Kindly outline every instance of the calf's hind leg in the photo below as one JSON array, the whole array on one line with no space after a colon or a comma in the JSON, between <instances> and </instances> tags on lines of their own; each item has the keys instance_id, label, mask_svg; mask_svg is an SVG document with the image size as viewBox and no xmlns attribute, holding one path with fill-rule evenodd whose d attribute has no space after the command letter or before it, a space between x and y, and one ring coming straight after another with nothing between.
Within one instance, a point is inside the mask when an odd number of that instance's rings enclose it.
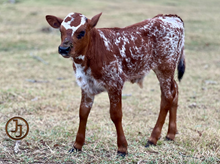
<instances>
[{"instance_id":1,"label":"calf's hind leg","mask_svg":"<svg viewBox=\"0 0 220 164\"><path fill-rule=\"evenodd\" d=\"M172 105L170 109L169 110L169 121L168 132L166 138L169 140L174 140L175 136L177 132L177 128L176 121L177 114L178 100L178 86L175 80L174 79L171 85L171 90L173 98Z\"/></svg>"},{"instance_id":2,"label":"calf's hind leg","mask_svg":"<svg viewBox=\"0 0 220 164\"><path fill-rule=\"evenodd\" d=\"M160 83L161 93L161 97L160 112L155 126L153 130L146 146L147 147L150 145L156 145L157 142L160 137L162 128L165 121L166 116L168 111L170 111L170 119L169 128L167 136L167 138L172 139L174 139L175 136L174 131L176 134L176 118L177 100L178 94L175 94L179 91L177 91L175 86L177 86L177 85L173 78L173 71L167 72L164 74L160 71L156 70L158 71L155 71L156 74Z\"/></svg>"}]
</instances>

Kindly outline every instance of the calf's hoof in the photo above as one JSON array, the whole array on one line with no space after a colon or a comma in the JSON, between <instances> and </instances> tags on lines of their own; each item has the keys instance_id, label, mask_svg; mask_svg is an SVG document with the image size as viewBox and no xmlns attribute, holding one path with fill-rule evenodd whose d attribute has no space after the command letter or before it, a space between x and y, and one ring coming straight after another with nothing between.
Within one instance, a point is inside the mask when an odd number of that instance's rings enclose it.
<instances>
[{"instance_id":1,"label":"calf's hoof","mask_svg":"<svg viewBox=\"0 0 220 164\"><path fill-rule=\"evenodd\" d=\"M122 152L118 151L117 153L117 157L121 157L123 158L128 154L126 152Z\"/></svg>"},{"instance_id":2,"label":"calf's hoof","mask_svg":"<svg viewBox=\"0 0 220 164\"><path fill-rule=\"evenodd\" d=\"M78 149L74 147L72 148L68 151L69 153L80 152L81 150L82 149Z\"/></svg>"},{"instance_id":3,"label":"calf's hoof","mask_svg":"<svg viewBox=\"0 0 220 164\"><path fill-rule=\"evenodd\" d=\"M174 141L174 140L166 136L165 141Z\"/></svg>"},{"instance_id":4,"label":"calf's hoof","mask_svg":"<svg viewBox=\"0 0 220 164\"><path fill-rule=\"evenodd\" d=\"M152 142L150 141L149 140L145 146L147 148L151 146L155 146L157 145Z\"/></svg>"}]
</instances>

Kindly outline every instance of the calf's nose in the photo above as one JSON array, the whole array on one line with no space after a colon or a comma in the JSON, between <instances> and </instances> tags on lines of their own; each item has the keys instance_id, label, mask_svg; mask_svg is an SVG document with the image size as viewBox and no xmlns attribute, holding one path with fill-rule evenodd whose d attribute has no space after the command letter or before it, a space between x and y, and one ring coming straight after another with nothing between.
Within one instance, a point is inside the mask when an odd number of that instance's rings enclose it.
<instances>
[{"instance_id":1,"label":"calf's nose","mask_svg":"<svg viewBox=\"0 0 220 164\"><path fill-rule=\"evenodd\" d=\"M59 46L58 48L58 52L63 56L68 56L69 53L71 49L70 47L65 47Z\"/></svg>"}]
</instances>

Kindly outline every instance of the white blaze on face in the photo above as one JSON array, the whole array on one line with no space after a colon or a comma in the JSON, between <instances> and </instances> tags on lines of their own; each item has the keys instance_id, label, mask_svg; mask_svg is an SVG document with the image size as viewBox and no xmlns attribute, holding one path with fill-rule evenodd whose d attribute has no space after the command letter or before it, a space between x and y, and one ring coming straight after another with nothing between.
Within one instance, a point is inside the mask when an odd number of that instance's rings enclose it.
<instances>
[{"instance_id":1,"label":"white blaze on face","mask_svg":"<svg viewBox=\"0 0 220 164\"><path fill-rule=\"evenodd\" d=\"M80 14L79 16L81 16L81 20L80 24L76 27L75 26L71 26L71 24L74 20L75 19L71 16L75 14L73 13L69 13L64 19L64 20L61 25L67 30L70 30L68 29L72 30L72 36L73 36L75 32L80 26L85 24L86 22L86 17L85 16ZM64 21L68 18L70 18L72 19L66 22Z\"/></svg>"}]
</instances>

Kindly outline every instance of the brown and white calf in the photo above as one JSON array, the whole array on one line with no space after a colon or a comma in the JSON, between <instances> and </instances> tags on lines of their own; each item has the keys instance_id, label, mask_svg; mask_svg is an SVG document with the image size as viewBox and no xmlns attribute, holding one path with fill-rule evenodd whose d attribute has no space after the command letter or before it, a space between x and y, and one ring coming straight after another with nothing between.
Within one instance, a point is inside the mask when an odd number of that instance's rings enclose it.
<instances>
[{"instance_id":1,"label":"brown and white calf","mask_svg":"<svg viewBox=\"0 0 220 164\"><path fill-rule=\"evenodd\" d=\"M172 140L177 132L176 121L176 117L178 102L178 86L174 78L175 67L178 63L178 79L181 80L185 70L184 47L184 25L182 19L176 15L158 15L151 19L148 19L124 28L95 28L96 25L102 13L95 16L90 20L80 13L70 13L63 19L47 14L46 19L53 28L59 28L61 33L61 43L58 49L59 53L64 57L73 59L73 68L75 72L77 82L82 91L82 95L79 113L80 120L79 127L73 150L81 150L85 140L85 134L87 119L94 100L94 96L104 91L108 92L110 103L110 116L117 130L117 137L118 153L124 156L127 152L127 142L123 131L122 122L122 103L121 99L123 86L126 80L134 83L138 83L142 88L142 83L144 78L151 69L155 72L160 83L161 93L161 101L159 117L153 130L146 146L155 145L160 137L162 128L168 111L169 111L169 123L168 132L166 138Z\"/></svg>"}]
</instances>

